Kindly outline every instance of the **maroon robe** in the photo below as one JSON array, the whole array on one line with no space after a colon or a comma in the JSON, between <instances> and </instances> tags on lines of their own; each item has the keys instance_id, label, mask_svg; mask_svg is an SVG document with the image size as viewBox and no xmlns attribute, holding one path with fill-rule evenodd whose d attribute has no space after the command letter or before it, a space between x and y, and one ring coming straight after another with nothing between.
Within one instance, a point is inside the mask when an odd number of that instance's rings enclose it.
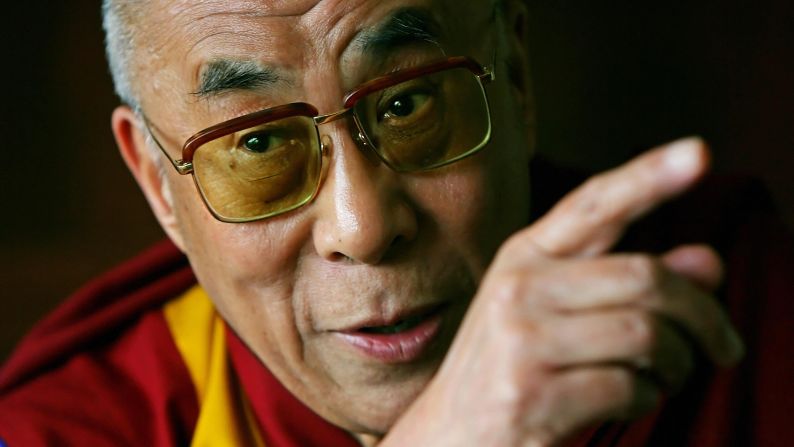
<instances>
[{"instance_id":1,"label":"maroon robe","mask_svg":"<svg viewBox=\"0 0 794 447\"><path fill-rule=\"evenodd\" d=\"M112 446L129 445L168 446L189 445L198 412L197 398L189 374L171 338L161 306L196 283L185 258L166 241L88 284L67 300L28 334L0 371L0 439L12 447L61 446L65 445ZM747 356L740 366L730 371L714 371L703 361L682 392L666 401L657 412L637 421L606 423L585 432L572 445L603 446L653 445L658 446L788 445L794 434L794 352L794 240L778 220L765 196L753 182L732 179L708 182L683 199L666 206L636 225L618 249L662 252L682 242L708 242L717 248L726 263L726 281L719 294L747 345ZM268 446L352 446L356 443L347 433L320 418L291 395L229 330L229 355ZM579 177L566 184L564 175L536 163L533 192L544 194L534 202L537 215L549 208Z\"/></svg>"}]
</instances>

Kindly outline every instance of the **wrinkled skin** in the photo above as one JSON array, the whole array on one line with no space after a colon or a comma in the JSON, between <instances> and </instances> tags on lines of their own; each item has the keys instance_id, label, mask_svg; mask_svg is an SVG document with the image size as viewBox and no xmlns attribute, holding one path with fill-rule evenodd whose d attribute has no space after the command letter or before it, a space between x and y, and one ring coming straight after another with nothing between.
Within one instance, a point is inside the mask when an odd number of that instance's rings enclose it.
<instances>
[{"instance_id":1,"label":"wrinkled skin","mask_svg":"<svg viewBox=\"0 0 794 447\"><path fill-rule=\"evenodd\" d=\"M685 361L656 361L690 356L692 346L655 315L660 313L680 319L720 364L735 361L738 348L718 338L731 331L705 289L690 284L705 276L705 283L718 282L719 261L704 247L685 247L663 259L615 259L605 254L625 226L647 209L690 186L705 169L705 154L700 143L690 143L691 162L660 170L659 154L634 169L625 169L581 192L540 223L516 234L491 262L504 241L528 224L532 110L525 47L525 12L521 2L508 2L503 16L492 24L490 2L457 2L450 0L205 1L201 2L153 1L142 24L145 50L138 53L141 106L175 159L182 142L196 131L238 115L289 102L308 101L325 114L340 109L343 94L371 77L438 57L438 45L414 45L374 61L355 43L358 34L378 27L397 7L414 6L428 10L442 27L441 46L446 54L464 54L488 64L497 47L496 82L487 87L494 123L493 139L482 152L455 164L422 174L398 174L364 154L354 143L344 119L320 127L331 150L322 186L314 202L293 212L257 223L231 224L216 221L205 208L189 176L180 176L168 167L162 180L134 113L122 106L114 113L113 126L122 153L166 232L189 258L199 280L230 325L291 392L321 415L370 443L391 431L385 441L401 445L443 445L459 441L473 445L520 445L557 442L588 422L626 415L651 406L658 386L635 381L635 367L654 368L673 386L689 374ZM388 364L362 355L340 341L335 332L404 310L443 303L442 330L430 348L416 361ZM206 97L194 95L203 64L217 57L252 59L275 68L282 81L272 90L230 91ZM606 391L585 396L590 405L571 404L575 391L587 387ZM600 341L582 352L571 352L571 346L589 346L581 340ZM579 374L571 378L558 370L562 365ZM606 331L616 323L629 331ZM694 299L711 305L688 305ZM711 339L702 333L717 328ZM575 325L573 314L586 322ZM603 374L605 361L614 366Z\"/></svg>"},{"instance_id":2,"label":"wrinkled skin","mask_svg":"<svg viewBox=\"0 0 794 447\"><path fill-rule=\"evenodd\" d=\"M513 121L523 119L513 96L516 90L503 75L500 82L488 87L495 124L493 142L480 154L451 166L423 174L397 174L367 158L353 142L345 122L337 121L320 128L332 141L332 155L322 188L312 204L289 214L258 223L230 224L218 222L206 211L190 178L167 173L174 205L163 204L162 221L172 237L187 254L198 277L225 318L279 379L296 395L328 419L352 430L384 432L414 399L438 367L477 285L500 242L527 222L529 134ZM314 104L322 114L338 110L344 93L367 79L392 70L401 59L394 54L379 73L361 64L361 50L351 43L358 32L376 26L397 8L416 4L433 12L448 29L449 54L466 54L488 63L492 55L488 45L495 37L484 22L492 10L486 2L463 8L453 2L422 1L282 2L258 9L261 16L246 15L246 2L219 2L153 7L150 44L158 54L150 60L160 75L158 82L144 86L142 106L148 117L172 143L173 157L178 158L178 145L196 131L220 121L269 106L300 100ZM429 355L412 364L384 365L363 358L340 343L328 332L396 310L443 302L451 303L445 314L442 338ZM235 91L200 101L193 96L201 63L219 55L253 58L278 67L289 82L274 95ZM438 58L438 48L403 49L408 63ZM479 31L483 39L469 39Z\"/></svg>"}]
</instances>

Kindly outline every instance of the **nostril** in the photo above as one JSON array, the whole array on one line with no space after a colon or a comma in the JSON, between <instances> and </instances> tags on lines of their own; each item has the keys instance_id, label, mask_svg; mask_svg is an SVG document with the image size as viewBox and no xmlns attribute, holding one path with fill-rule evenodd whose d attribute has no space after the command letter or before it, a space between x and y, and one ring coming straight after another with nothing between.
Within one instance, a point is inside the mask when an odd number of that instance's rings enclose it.
<instances>
[{"instance_id":1,"label":"nostril","mask_svg":"<svg viewBox=\"0 0 794 447\"><path fill-rule=\"evenodd\" d=\"M351 258L340 252L332 252L328 257L329 261L336 262L346 261L350 261L352 259Z\"/></svg>"}]
</instances>

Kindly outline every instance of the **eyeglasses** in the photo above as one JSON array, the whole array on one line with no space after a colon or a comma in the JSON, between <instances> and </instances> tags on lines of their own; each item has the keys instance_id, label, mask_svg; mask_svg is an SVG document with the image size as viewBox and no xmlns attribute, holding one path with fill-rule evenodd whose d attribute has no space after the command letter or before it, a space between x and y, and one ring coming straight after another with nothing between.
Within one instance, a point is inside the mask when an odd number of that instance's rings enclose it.
<instances>
[{"instance_id":1,"label":"eyeglasses","mask_svg":"<svg viewBox=\"0 0 794 447\"><path fill-rule=\"evenodd\" d=\"M248 222L272 217L298 208L312 201L318 192L324 171L323 160L328 157L328 150L321 142L318 126L351 115L355 125L350 131L362 150L371 151L386 165L397 172L417 172L439 168L474 154L488 143L491 133L490 111L484 85L494 80L492 67L481 66L471 58L458 56L448 58L420 67L402 70L366 82L345 96L343 110L321 116L315 107L306 103L293 103L263 110L226 121L196 133L184 143L181 159L173 160L151 130L151 124L144 120L154 140L180 174L191 174L205 204L216 218L225 222Z\"/></svg>"}]
</instances>

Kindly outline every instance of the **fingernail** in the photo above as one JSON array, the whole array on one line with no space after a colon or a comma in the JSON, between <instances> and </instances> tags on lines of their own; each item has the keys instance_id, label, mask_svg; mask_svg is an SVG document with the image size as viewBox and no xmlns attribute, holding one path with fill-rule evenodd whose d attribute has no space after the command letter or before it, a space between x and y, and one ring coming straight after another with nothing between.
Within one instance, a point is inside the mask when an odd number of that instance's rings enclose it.
<instances>
[{"instance_id":1,"label":"fingernail","mask_svg":"<svg viewBox=\"0 0 794 447\"><path fill-rule=\"evenodd\" d=\"M669 144L666 149L664 157L666 166L675 171L689 171L698 165L700 156L699 149L702 144L702 139L695 137L691 137L675 141Z\"/></svg>"}]
</instances>

